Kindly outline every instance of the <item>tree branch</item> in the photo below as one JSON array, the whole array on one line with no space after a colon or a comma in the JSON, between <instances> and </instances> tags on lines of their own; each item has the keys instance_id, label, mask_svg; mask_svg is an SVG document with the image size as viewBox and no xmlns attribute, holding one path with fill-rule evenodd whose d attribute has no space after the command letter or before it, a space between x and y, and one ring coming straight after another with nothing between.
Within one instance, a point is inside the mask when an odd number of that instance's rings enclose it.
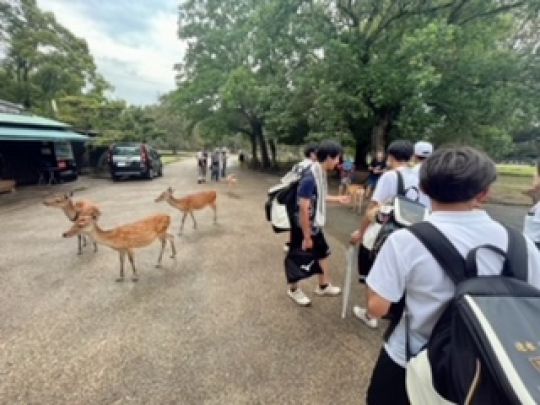
<instances>
[{"instance_id":1,"label":"tree branch","mask_svg":"<svg viewBox=\"0 0 540 405\"><path fill-rule=\"evenodd\" d=\"M488 11L471 16L459 22L460 25L463 25L473 20L487 17L496 15L522 6L527 3L524 1L517 1L517 2L510 4L505 5Z\"/></svg>"}]
</instances>

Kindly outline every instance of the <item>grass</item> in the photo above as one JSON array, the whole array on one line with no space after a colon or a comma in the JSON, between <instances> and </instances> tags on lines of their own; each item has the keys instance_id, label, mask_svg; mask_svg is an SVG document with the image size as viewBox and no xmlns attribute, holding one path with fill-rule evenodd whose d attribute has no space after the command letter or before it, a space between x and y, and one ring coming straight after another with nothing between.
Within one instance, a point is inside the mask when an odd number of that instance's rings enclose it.
<instances>
[{"instance_id":1,"label":"grass","mask_svg":"<svg viewBox=\"0 0 540 405\"><path fill-rule=\"evenodd\" d=\"M162 162L166 165L169 164L182 160L183 157L178 155L163 155L161 158Z\"/></svg>"},{"instance_id":2,"label":"grass","mask_svg":"<svg viewBox=\"0 0 540 405\"><path fill-rule=\"evenodd\" d=\"M497 171L499 175L514 176L523 177L527 177L531 180L536 171L536 167L534 166L521 165L499 164L497 167Z\"/></svg>"}]
</instances>

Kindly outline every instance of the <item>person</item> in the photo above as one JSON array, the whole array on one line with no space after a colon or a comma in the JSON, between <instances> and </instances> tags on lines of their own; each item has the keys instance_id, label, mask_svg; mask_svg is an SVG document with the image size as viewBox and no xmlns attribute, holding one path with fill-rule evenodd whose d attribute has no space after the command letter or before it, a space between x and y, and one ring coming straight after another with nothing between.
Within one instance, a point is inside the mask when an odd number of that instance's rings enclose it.
<instances>
[{"instance_id":1,"label":"person","mask_svg":"<svg viewBox=\"0 0 540 405\"><path fill-rule=\"evenodd\" d=\"M536 202L529 210L524 218L523 233L531 239L535 244L538 249L540 249L540 202Z\"/></svg>"},{"instance_id":2,"label":"person","mask_svg":"<svg viewBox=\"0 0 540 405\"><path fill-rule=\"evenodd\" d=\"M379 179L385 171L386 167L386 162L385 155L383 151L377 151L376 156L371 162L368 167L370 173L368 177L366 192L366 198L370 199L373 192L374 191Z\"/></svg>"},{"instance_id":3,"label":"person","mask_svg":"<svg viewBox=\"0 0 540 405\"><path fill-rule=\"evenodd\" d=\"M310 143L305 146L303 151L304 159L298 163L294 165L288 173L282 177L280 181L285 184L295 180L306 170L310 167L313 162L317 161L316 153L318 145L315 143ZM284 244L283 249L285 253L289 251L292 235L292 229L289 234L289 240Z\"/></svg>"},{"instance_id":4,"label":"person","mask_svg":"<svg viewBox=\"0 0 540 405\"><path fill-rule=\"evenodd\" d=\"M226 177L227 159L227 151L225 147L223 147L221 151L221 177L224 178Z\"/></svg>"},{"instance_id":5,"label":"person","mask_svg":"<svg viewBox=\"0 0 540 405\"><path fill-rule=\"evenodd\" d=\"M385 172L378 181L374 192L359 229L351 240L353 244L360 243L358 262L361 283L369 273L373 262L373 258L369 249L363 243L363 238L369 227L374 227L374 218L375 214L382 205L394 199L398 194L398 171L402 178L404 189L408 191L407 195L409 198L416 199L423 205L429 208L430 204L429 198L419 190L419 181L418 172L414 171L409 165L413 152L413 146L408 140L396 140L389 145L386 152L388 157L387 162L390 170ZM367 319L365 316L365 308L358 306L353 306L353 314L371 328L376 328L378 324L377 319Z\"/></svg>"},{"instance_id":6,"label":"person","mask_svg":"<svg viewBox=\"0 0 540 405\"><path fill-rule=\"evenodd\" d=\"M326 222L326 202L337 202L343 204L348 204L350 199L346 196L330 196L327 192L327 173L335 170L342 152L341 146L333 141L323 141L318 147L316 153L317 161L311 163L308 169L304 174L298 186L297 197L298 206L291 223L291 250L298 249L312 252L313 258L317 260L322 272L319 276L319 282L314 294L322 296L336 296L341 293L341 289L331 284L328 258L330 254L330 249L326 241L323 230ZM297 283L291 283L287 292L292 300L302 306L310 305L311 301L299 287Z\"/></svg>"},{"instance_id":7,"label":"person","mask_svg":"<svg viewBox=\"0 0 540 405\"><path fill-rule=\"evenodd\" d=\"M430 156L433 152L433 145L426 141L420 141L414 144L414 164L413 169L419 173L422 162Z\"/></svg>"},{"instance_id":8,"label":"person","mask_svg":"<svg viewBox=\"0 0 540 405\"><path fill-rule=\"evenodd\" d=\"M244 150L240 150L238 154L238 160L241 168L242 167L243 167L245 160L245 155L243 151Z\"/></svg>"},{"instance_id":9,"label":"person","mask_svg":"<svg viewBox=\"0 0 540 405\"><path fill-rule=\"evenodd\" d=\"M220 163L221 155L219 149L220 148L216 148L212 154L211 157L211 180L218 181L219 181L220 167Z\"/></svg>"},{"instance_id":10,"label":"person","mask_svg":"<svg viewBox=\"0 0 540 405\"><path fill-rule=\"evenodd\" d=\"M352 176L354 172L354 163L351 158L345 158L342 163L338 166L340 173L340 178L341 176L338 194L341 195L346 194L348 189L352 182Z\"/></svg>"},{"instance_id":11,"label":"person","mask_svg":"<svg viewBox=\"0 0 540 405\"><path fill-rule=\"evenodd\" d=\"M206 170L207 162L203 151L202 150L198 152L196 156L198 169L198 184L200 184L204 182L206 182Z\"/></svg>"},{"instance_id":12,"label":"person","mask_svg":"<svg viewBox=\"0 0 540 405\"><path fill-rule=\"evenodd\" d=\"M409 321L408 336L404 318L400 321L381 350L372 374L367 393L367 404L408 404L405 382L406 340L413 356L425 346L437 321L454 294L454 285L436 260L416 237L405 228L391 234L383 246L366 280L368 288L368 306L365 315L366 319L377 319L387 314L392 303L398 302L406 290L407 294L405 308ZM422 165L420 172L420 186L431 199L433 211L427 220L440 230L464 257L472 248L485 244L491 244L506 252L508 244L508 235L506 229L487 214L481 207L488 199L490 188L496 178L496 166L484 153L470 147L450 147L437 150ZM479 275L499 275L503 266L503 257L485 248L479 254ZM527 282L540 288L540 255L533 243L526 237L529 273Z\"/></svg>"}]
</instances>

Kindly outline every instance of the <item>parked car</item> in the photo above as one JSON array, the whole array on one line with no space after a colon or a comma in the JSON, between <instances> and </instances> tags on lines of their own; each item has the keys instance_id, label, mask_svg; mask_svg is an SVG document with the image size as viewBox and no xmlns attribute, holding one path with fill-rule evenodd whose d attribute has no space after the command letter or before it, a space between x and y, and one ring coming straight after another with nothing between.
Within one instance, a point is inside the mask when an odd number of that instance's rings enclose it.
<instances>
[{"instance_id":1,"label":"parked car","mask_svg":"<svg viewBox=\"0 0 540 405\"><path fill-rule=\"evenodd\" d=\"M40 149L40 171L46 171L50 172L46 176L54 176L57 181L63 181L76 180L78 176L78 172L76 163L73 152L72 145L68 142L42 142Z\"/></svg>"},{"instance_id":2,"label":"parked car","mask_svg":"<svg viewBox=\"0 0 540 405\"><path fill-rule=\"evenodd\" d=\"M110 146L108 158L111 176L114 181L118 180L120 177L135 176L139 176L149 179L163 175L163 165L161 161L161 157L157 151L149 145L142 143L121 143Z\"/></svg>"}]
</instances>

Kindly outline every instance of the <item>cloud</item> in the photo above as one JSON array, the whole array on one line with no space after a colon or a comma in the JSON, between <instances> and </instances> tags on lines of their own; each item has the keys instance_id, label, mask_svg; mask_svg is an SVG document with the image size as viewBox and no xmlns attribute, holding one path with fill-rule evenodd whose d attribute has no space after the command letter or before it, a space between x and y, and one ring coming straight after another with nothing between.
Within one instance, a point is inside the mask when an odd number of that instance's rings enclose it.
<instances>
[{"instance_id":1,"label":"cloud","mask_svg":"<svg viewBox=\"0 0 540 405\"><path fill-rule=\"evenodd\" d=\"M77 36L86 40L100 73L115 87L114 96L125 100L132 104L150 104L157 101L158 96L175 88L173 65L182 60L186 46L177 38L177 1L173 0L145 1L125 0L106 1L98 0L37 0L41 10L52 11L59 22Z\"/></svg>"}]
</instances>

